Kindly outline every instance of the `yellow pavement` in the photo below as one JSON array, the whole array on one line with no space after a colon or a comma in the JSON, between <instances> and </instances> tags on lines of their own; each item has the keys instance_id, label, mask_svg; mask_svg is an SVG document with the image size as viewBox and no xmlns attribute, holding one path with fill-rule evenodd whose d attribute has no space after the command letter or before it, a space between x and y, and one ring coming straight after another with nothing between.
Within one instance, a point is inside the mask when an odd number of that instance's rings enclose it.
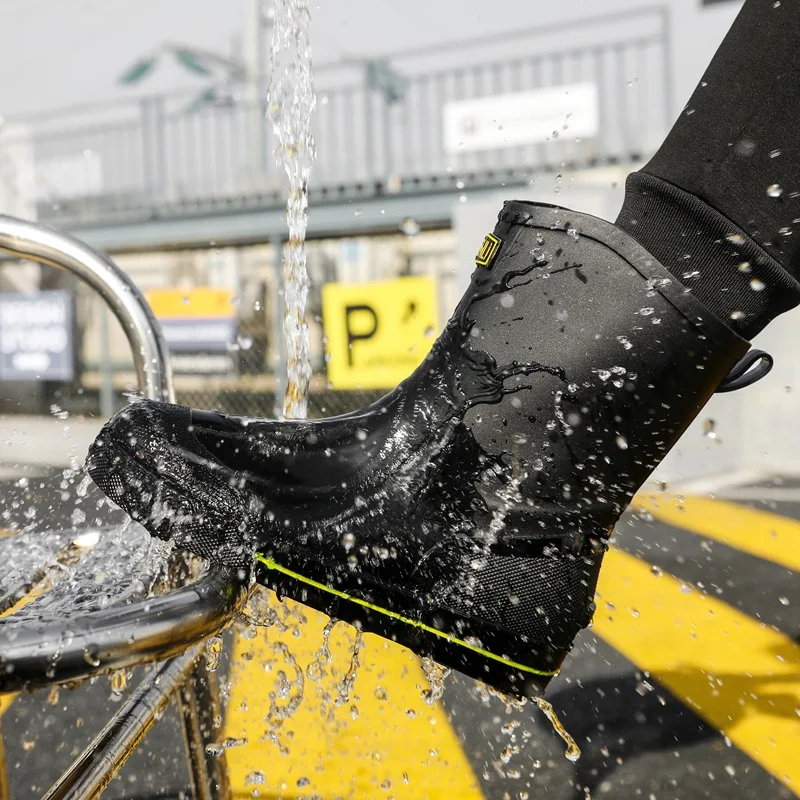
<instances>
[{"instance_id":1,"label":"yellow pavement","mask_svg":"<svg viewBox=\"0 0 800 800\"><path fill-rule=\"evenodd\" d=\"M647 564L627 554L612 549L605 560L598 588L598 609L594 621L594 631L629 660L646 671L713 726L728 736L737 747L800 795L800 646L787 636L666 573L655 574ZM714 537L734 546L741 543L742 527L751 523L753 539L767 530L786 545L792 537L795 550L800 546L797 523L771 514L742 509L723 504L730 527L726 533L721 523L713 528ZM711 528L708 514L718 503L688 497L680 514L681 527L709 537ZM774 551L763 543L746 542L748 550ZM661 502L658 517L663 520L662 511L671 505Z\"/></svg>"},{"instance_id":2,"label":"yellow pavement","mask_svg":"<svg viewBox=\"0 0 800 800\"><path fill-rule=\"evenodd\" d=\"M706 497L692 496L682 497L665 494L661 495L637 495L633 504L634 508L650 512L657 519L670 525L676 526L715 540L759 558L771 561L800 573L800 521L733 503Z\"/></svg>"},{"instance_id":3,"label":"yellow pavement","mask_svg":"<svg viewBox=\"0 0 800 800\"><path fill-rule=\"evenodd\" d=\"M32 601L43 593L47 589L46 581L34 587L24 596L4 612L0 613L0 618L11 615ZM18 693L10 693L8 694L0 694L0 718L13 703ZM5 531L0 531L0 536L5 535L11 535L13 532Z\"/></svg>"},{"instance_id":4,"label":"yellow pavement","mask_svg":"<svg viewBox=\"0 0 800 800\"><path fill-rule=\"evenodd\" d=\"M327 617L284 600L290 628L281 634L275 627L259 629L255 639L245 638L246 631L237 630L233 654L232 692L223 735L236 740L247 739L248 744L228 749L226 755L235 796L250 796L252 789L261 788L262 796L344 798L393 797L398 800L477 800L482 797L474 773L439 702L428 705L422 694L430 688L416 657L403 647L370 635L364 636L351 690L341 691L352 664L356 631L342 622L334 627L329 638L330 664L319 657ZM299 629L298 614L308 619ZM302 703L297 675L302 675ZM287 715L286 709L297 703L297 708Z\"/></svg>"}]
</instances>

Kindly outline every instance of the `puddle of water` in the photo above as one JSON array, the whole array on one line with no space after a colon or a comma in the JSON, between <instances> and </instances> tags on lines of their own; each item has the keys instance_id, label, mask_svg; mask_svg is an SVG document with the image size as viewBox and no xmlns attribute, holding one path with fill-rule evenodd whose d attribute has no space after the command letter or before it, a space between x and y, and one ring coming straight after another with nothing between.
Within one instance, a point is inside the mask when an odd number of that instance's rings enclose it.
<instances>
[{"instance_id":1,"label":"puddle of water","mask_svg":"<svg viewBox=\"0 0 800 800\"><path fill-rule=\"evenodd\" d=\"M276 154L278 164L284 168L289 179L287 214L289 237L283 260L283 282L285 298L284 335L288 350L287 357L288 371L283 413L286 418L305 418L307 414L307 398L311 369L308 330L305 313L309 284L306 261L305 242L308 214L308 182L316 154L311 128L311 117L316 105L309 40L309 11L303 0L276 0L271 52L271 81L269 91L269 115L278 143Z\"/></svg>"}]
</instances>

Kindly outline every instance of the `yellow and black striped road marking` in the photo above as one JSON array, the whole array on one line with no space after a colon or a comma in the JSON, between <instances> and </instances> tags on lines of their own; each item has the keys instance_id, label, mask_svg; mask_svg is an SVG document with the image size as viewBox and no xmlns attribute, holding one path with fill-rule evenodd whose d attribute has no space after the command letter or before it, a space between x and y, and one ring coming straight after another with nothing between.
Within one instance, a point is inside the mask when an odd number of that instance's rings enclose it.
<instances>
[{"instance_id":1,"label":"yellow and black striped road marking","mask_svg":"<svg viewBox=\"0 0 800 800\"><path fill-rule=\"evenodd\" d=\"M243 628L235 634L231 690L222 738L248 743L226 750L235 796L249 797L254 789L290 798L313 794L359 798L388 795L399 798L482 798L475 770L440 703L427 704L422 693L429 687L416 659L404 647L366 635L355 680L347 692L341 690L352 661L354 629L341 623L330 635L330 660L319 673L319 649L326 617L286 601L280 606L294 621L259 630L254 639ZM800 645L788 634L755 619L756 608L738 609L668 571L652 570L647 560L616 549L610 551L600 577L598 607L593 632L727 738L747 756L800 797ZM800 522L774 514L702 497L677 497L637 498L636 504L684 537L708 539L767 563L800 573ZM296 697L301 674L304 699L290 715L287 710ZM0 715L12 700L0 697Z\"/></svg>"}]
</instances>

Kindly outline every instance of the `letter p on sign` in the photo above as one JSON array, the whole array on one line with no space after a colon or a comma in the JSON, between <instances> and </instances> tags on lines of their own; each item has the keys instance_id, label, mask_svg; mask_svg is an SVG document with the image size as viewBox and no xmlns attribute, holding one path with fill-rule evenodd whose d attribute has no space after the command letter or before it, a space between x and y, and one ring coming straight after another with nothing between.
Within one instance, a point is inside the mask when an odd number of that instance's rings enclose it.
<instances>
[{"instance_id":1,"label":"letter p on sign","mask_svg":"<svg viewBox=\"0 0 800 800\"><path fill-rule=\"evenodd\" d=\"M328 380L333 389L391 389L409 375L428 353L438 332L437 297L435 280L425 277L406 277L393 280L354 284L327 283L322 290L323 323L328 359L327 372Z\"/></svg>"}]
</instances>

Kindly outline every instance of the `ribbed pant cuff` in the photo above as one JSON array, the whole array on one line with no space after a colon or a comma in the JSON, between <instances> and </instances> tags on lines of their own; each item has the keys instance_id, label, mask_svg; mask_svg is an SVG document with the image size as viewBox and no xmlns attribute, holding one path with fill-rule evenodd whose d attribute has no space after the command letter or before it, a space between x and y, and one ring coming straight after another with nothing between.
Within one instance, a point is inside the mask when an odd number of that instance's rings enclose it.
<instances>
[{"instance_id":1,"label":"ribbed pant cuff","mask_svg":"<svg viewBox=\"0 0 800 800\"><path fill-rule=\"evenodd\" d=\"M715 315L744 338L751 339L777 316L800 304L800 284L740 228L719 212L695 196L659 178L644 172L634 172L627 177L624 205L615 224L638 242L665 267Z\"/></svg>"}]
</instances>

